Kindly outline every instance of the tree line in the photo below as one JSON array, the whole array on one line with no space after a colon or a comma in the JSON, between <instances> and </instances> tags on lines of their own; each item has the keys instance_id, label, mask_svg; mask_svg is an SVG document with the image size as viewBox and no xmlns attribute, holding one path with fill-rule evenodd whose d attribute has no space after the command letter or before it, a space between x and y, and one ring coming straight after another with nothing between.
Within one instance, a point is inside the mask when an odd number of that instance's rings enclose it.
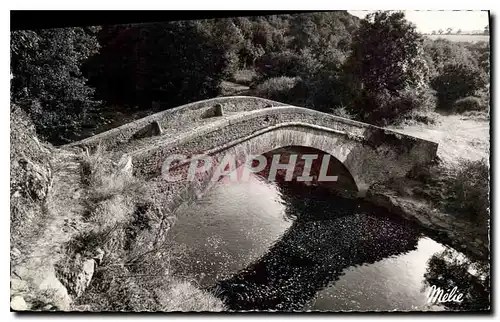
<instances>
[{"instance_id":1,"label":"tree line","mask_svg":"<svg viewBox=\"0 0 500 322\"><path fill-rule=\"evenodd\" d=\"M150 109L152 102L159 101L170 107L221 95L221 80L245 81L256 95L380 125L386 125L436 109L455 110L485 109L488 104L489 43L459 44L440 39L435 41L424 38L401 12L376 12L361 20L344 11L325 12L136 24L16 31L11 32L11 99L31 116L40 135L51 142L60 143L71 141L85 127L99 126L95 118L107 108L139 110ZM244 80L236 77L246 73L252 76Z\"/></svg>"}]
</instances>

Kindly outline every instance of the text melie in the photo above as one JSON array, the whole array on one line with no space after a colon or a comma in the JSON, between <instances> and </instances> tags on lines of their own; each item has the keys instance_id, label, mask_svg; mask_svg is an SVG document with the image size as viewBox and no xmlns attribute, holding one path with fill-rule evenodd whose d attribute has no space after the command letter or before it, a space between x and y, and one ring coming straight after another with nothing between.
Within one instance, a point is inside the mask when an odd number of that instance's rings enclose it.
<instances>
[{"instance_id":1,"label":"text melie","mask_svg":"<svg viewBox=\"0 0 500 322\"><path fill-rule=\"evenodd\" d=\"M460 303L463 301L462 296L463 298L463 294L457 292L457 287L455 286L451 291L446 292L442 289L433 285L432 285L427 296L428 298L428 303L434 304L438 303L449 302L455 302Z\"/></svg>"}]
</instances>

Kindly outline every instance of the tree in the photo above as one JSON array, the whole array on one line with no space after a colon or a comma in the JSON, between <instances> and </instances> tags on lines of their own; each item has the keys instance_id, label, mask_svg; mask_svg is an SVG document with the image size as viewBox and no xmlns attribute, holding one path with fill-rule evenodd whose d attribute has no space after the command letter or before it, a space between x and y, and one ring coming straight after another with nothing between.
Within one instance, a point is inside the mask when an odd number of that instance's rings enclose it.
<instances>
[{"instance_id":1,"label":"tree","mask_svg":"<svg viewBox=\"0 0 500 322\"><path fill-rule=\"evenodd\" d=\"M436 34L436 30L433 30L431 34L434 35Z\"/></svg>"},{"instance_id":2,"label":"tree","mask_svg":"<svg viewBox=\"0 0 500 322\"><path fill-rule=\"evenodd\" d=\"M352 51L349 61L349 66L355 79L362 88L376 92L384 89L393 92L409 87L417 87L421 85L425 66L421 57L423 38L416 30L415 26L407 21L402 12L376 12L360 22L361 26L353 37Z\"/></svg>"},{"instance_id":3,"label":"tree","mask_svg":"<svg viewBox=\"0 0 500 322\"><path fill-rule=\"evenodd\" d=\"M423 291L433 285L442 289L446 292L456 287L459 292L463 294L463 298L461 302L447 301L442 304L450 310L459 311L475 311L488 310L491 306L490 266L488 261L480 261L474 262L469 259L461 257L459 253L451 249L447 249L433 255L428 262L428 266L424 275L424 282Z\"/></svg>"},{"instance_id":4,"label":"tree","mask_svg":"<svg viewBox=\"0 0 500 322\"><path fill-rule=\"evenodd\" d=\"M436 90L438 101L438 107L442 109L450 109L455 101L462 98L473 95L478 90L484 87L486 83L485 75L479 68L478 66L464 63L451 63L444 66L442 73L433 79L431 83L432 88Z\"/></svg>"},{"instance_id":5,"label":"tree","mask_svg":"<svg viewBox=\"0 0 500 322\"><path fill-rule=\"evenodd\" d=\"M439 34L442 34L443 32L442 28L441 30L440 28L438 31Z\"/></svg>"},{"instance_id":6,"label":"tree","mask_svg":"<svg viewBox=\"0 0 500 322\"><path fill-rule=\"evenodd\" d=\"M83 62L98 51L98 45L96 37L97 28L61 28L33 31L25 30L11 32L11 72L13 76L11 84L11 99L27 111L35 123L38 134L54 143L60 143L67 142L69 135L81 129L88 119L89 113L98 103L93 98L93 89L87 85L87 79L83 77L80 68Z\"/></svg>"},{"instance_id":7,"label":"tree","mask_svg":"<svg viewBox=\"0 0 500 322\"><path fill-rule=\"evenodd\" d=\"M459 28L456 32L456 34L461 34L462 30L460 29Z\"/></svg>"},{"instance_id":8,"label":"tree","mask_svg":"<svg viewBox=\"0 0 500 322\"><path fill-rule=\"evenodd\" d=\"M405 91L411 88L417 91L425 87L427 75L427 70L422 47L423 37L416 31L416 27L405 19L404 13L383 11L368 15L366 19L362 20L360 27L353 37L352 51L346 66L347 72L350 78L350 86L355 109L362 119L372 122L376 121L371 116L376 115L381 118L394 119L393 111L388 111L394 102L394 108L405 113L410 111L401 109L395 105L401 105L397 99ZM408 106L417 107L416 103ZM407 95L403 101L408 101Z\"/></svg>"},{"instance_id":9,"label":"tree","mask_svg":"<svg viewBox=\"0 0 500 322\"><path fill-rule=\"evenodd\" d=\"M218 95L220 82L226 73L229 59L226 55L227 45L218 33L214 34L210 32L214 30L213 22L201 21L178 21L163 23L153 23L123 26L101 37L102 50L93 65L93 69L99 71L94 74L93 82L98 89L98 94L110 104L137 106L144 108L150 108L152 101L160 101L173 106L208 98Z\"/></svg>"},{"instance_id":10,"label":"tree","mask_svg":"<svg viewBox=\"0 0 500 322\"><path fill-rule=\"evenodd\" d=\"M447 30L446 34L451 34L451 33L453 29L454 28L449 28L451 27L447 28L446 32Z\"/></svg>"},{"instance_id":11,"label":"tree","mask_svg":"<svg viewBox=\"0 0 500 322\"><path fill-rule=\"evenodd\" d=\"M488 35L489 35L489 25L485 26L484 29L483 34Z\"/></svg>"}]
</instances>

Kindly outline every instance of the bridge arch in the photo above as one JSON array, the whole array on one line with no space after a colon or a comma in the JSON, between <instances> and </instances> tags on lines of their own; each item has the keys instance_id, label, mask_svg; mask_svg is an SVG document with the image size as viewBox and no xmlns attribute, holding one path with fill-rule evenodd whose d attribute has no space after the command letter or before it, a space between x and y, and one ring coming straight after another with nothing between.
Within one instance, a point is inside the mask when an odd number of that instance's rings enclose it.
<instances>
[{"instance_id":1,"label":"bridge arch","mask_svg":"<svg viewBox=\"0 0 500 322\"><path fill-rule=\"evenodd\" d=\"M280 164L286 164L290 162L290 155L296 155L295 165L293 173L293 180L305 175L304 171L306 167L306 160L305 155L311 155L315 158L310 161L310 167L308 171L308 176L312 178L313 183L321 183L329 187L340 190L345 191L355 192L359 191L357 183L348 169L334 156L325 151L306 146L287 146L266 152L262 155L268 160L265 168L257 173L266 179L270 176L272 160L278 155ZM332 176L336 176L336 181L325 181L321 182L320 175ZM275 179L279 181L284 180L283 173ZM324 161L327 156L327 163ZM288 169L286 173L288 174Z\"/></svg>"},{"instance_id":2,"label":"bridge arch","mask_svg":"<svg viewBox=\"0 0 500 322\"><path fill-rule=\"evenodd\" d=\"M372 182L383 178L388 164L380 164L380 161L374 160L369 164L370 169L366 168L365 159L370 153L362 142L357 141L334 132L327 132L323 129L319 128L304 127L299 125L292 125L281 127L263 132L242 141L238 140L229 144L217 152L208 154L217 155L220 160L226 154L233 154L238 159L243 162L249 156L262 155L283 148L293 146L298 146L316 149L330 155L341 163L349 173L354 181L357 189L360 194L364 193ZM377 168L384 169L384 171L377 171Z\"/></svg>"},{"instance_id":3,"label":"bridge arch","mask_svg":"<svg viewBox=\"0 0 500 322\"><path fill-rule=\"evenodd\" d=\"M191 155L203 154L220 157L227 153L233 153L243 158L247 155L258 155L287 146L302 146L314 148L329 154L341 162L353 177L359 192L363 194L371 184L402 176L415 166L431 162L436 156L438 144L371 125L295 106L285 106L255 98L237 97L198 102L150 116L96 136L73 144L67 147L82 147L102 144L109 147L120 155L127 154L132 158L135 174L143 176L151 180L166 197L166 202L170 203L179 198L179 192L204 189L207 183L199 182L193 186L191 182L165 182L161 177L162 162L169 156L175 154ZM135 132L155 120L165 131L159 134L139 139L133 139ZM222 104L228 113L222 116L208 116L212 110L214 101Z\"/></svg>"}]
</instances>

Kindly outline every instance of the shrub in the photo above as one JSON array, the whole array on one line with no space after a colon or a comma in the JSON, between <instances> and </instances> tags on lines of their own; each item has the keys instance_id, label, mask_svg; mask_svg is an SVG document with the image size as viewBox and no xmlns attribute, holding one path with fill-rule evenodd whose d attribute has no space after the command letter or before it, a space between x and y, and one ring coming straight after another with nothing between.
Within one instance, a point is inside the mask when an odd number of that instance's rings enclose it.
<instances>
[{"instance_id":1,"label":"shrub","mask_svg":"<svg viewBox=\"0 0 500 322\"><path fill-rule=\"evenodd\" d=\"M378 11L369 15L360 21L360 26L354 33L351 52L346 65L353 77L354 82L353 87L355 91L361 87L368 91L377 92L388 90L392 92L409 88L419 88L426 79L427 73L422 53L422 47L423 39L421 34L417 32L415 25L406 20L403 12Z\"/></svg>"},{"instance_id":2,"label":"shrub","mask_svg":"<svg viewBox=\"0 0 500 322\"><path fill-rule=\"evenodd\" d=\"M478 111L483 109L484 107L482 104L481 99L477 97L471 96L469 96L458 100L454 102L453 107L453 111L457 113L462 113L468 111Z\"/></svg>"},{"instance_id":3,"label":"shrub","mask_svg":"<svg viewBox=\"0 0 500 322\"><path fill-rule=\"evenodd\" d=\"M410 118L418 111L426 111L432 108L429 104L432 100L428 91L416 90L404 90L394 93L385 90L378 92L364 91L359 99L355 103L355 108L363 121L382 126L398 123Z\"/></svg>"},{"instance_id":4,"label":"shrub","mask_svg":"<svg viewBox=\"0 0 500 322\"><path fill-rule=\"evenodd\" d=\"M354 117L350 111L344 106L343 105L335 108L333 108L329 111L332 115L340 117L345 118L353 119Z\"/></svg>"},{"instance_id":5,"label":"shrub","mask_svg":"<svg viewBox=\"0 0 500 322\"><path fill-rule=\"evenodd\" d=\"M161 101L172 106L179 105L216 96L219 94L219 84L229 71L228 67L236 57L227 52L222 38L218 38L211 33L208 25L200 21L177 21L173 22L139 24L128 26L104 26L99 35L102 48L99 53L88 66L89 73L94 75L90 79L97 89L97 94L109 104L126 105L150 108L152 101Z\"/></svg>"},{"instance_id":6,"label":"shrub","mask_svg":"<svg viewBox=\"0 0 500 322\"><path fill-rule=\"evenodd\" d=\"M489 167L486 160L478 161L465 161L461 163L460 168L452 184L452 188L454 193L452 207L453 208L472 220L479 225L487 228L489 216Z\"/></svg>"},{"instance_id":7,"label":"shrub","mask_svg":"<svg viewBox=\"0 0 500 322\"><path fill-rule=\"evenodd\" d=\"M257 75L254 69L245 69L243 70L237 70L232 76L232 81L238 84L249 86L256 77Z\"/></svg>"},{"instance_id":8,"label":"shrub","mask_svg":"<svg viewBox=\"0 0 500 322\"><path fill-rule=\"evenodd\" d=\"M453 108L453 103L457 100L474 94L478 90L484 87L486 83L486 79L484 74L478 67L469 64L461 63L456 64L452 63L445 66L441 74L434 78L431 82L431 87L437 91L438 105L439 109L449 110Z\"/></svg>"},{"instance_id":9,"label":"shrub","mask_svg":"<svg viewBox=\"0 0 500 322\"><path fill-rule=\"evenodd\" d=\"M302 60L299 54L288 51L284 51L286 52L270 53L265 55L259 58L256 62L256 69L257 71L263 79L274 78L274 77L285 76L292 77L299 76L301 70Z\"/></svg>"},{"instance_id":10,"label":"shrub","mask_svg":"<svg viewBox=\"0 0 500 322\"><path fill-rule=\"evenodd\" d=\"M264 82L256 87L255 92L256 96L278 101L286 103L294 104L297 100L299 98L296 90L301 81L301 79L297 77L287 77L283 76L269 79Z\"/></svg>"},{"instance_id":11,"label":"shrub","mask_svg":"<svg viewBox=\"0 0 500 322\"><path fill-rule=\"evenodd\" d=\"M11 36L11 71L13 78L11 82L11 101L18 103L30 116L35 124L38 134L54 143L65 143L69 141L67 137L82 129L88 119L89 113L99 104L92 98L94 90L87 85L87 79L83 77L80 68L82 63L99 49L95 35L96 28L59 28L34 31L12 31Z\"/></svg>"},{"instance_id":12,"label":"shrub","mask_svg":"<svg viewBox=\"0 0 500 322\"><path fill-rule=\"evenodd\" d=\"M112 163L111 154L106 153L100 145L93 154L86 153L81 157L84 170L82 174L88 190L85 196L88 200L86 221L87 229L67 245L68 254L84 253L98 247L104 250L105 256L93 276L91 285L77 300L77 304L98 311L104 310L115 311L123 310L136 311L200 310L211 311L219 311L225 308L222 302L211 293L200 289L186 281L176 278L170 263L172 258L179 255L183 250L169 239L169 231L176 217L161 210L160 202L153 197L153 191L147 188L145 180L134 176L127 169L126 162ZM63 269L68 265L58 265L58 276L64 276L71 271ZM181 300L179 292L185 292ZM66 257L71 260L71 256Z\"/></svg>"}]
</instances>

